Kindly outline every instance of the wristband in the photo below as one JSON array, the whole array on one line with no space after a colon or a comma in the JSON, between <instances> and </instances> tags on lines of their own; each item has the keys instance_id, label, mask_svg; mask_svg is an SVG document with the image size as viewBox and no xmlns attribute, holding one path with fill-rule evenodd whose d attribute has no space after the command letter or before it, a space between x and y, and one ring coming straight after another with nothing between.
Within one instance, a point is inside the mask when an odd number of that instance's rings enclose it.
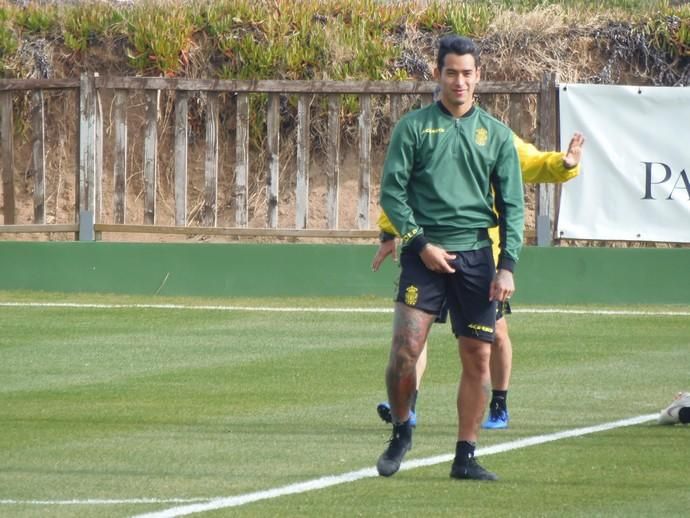
<instances>
[{"instance_id":1,"label":"wristband","mask_svg":"<svg viewBox=\"0 0 690 518\"><path fill-rule=\"evenodd\" d=\"M425 236L422 234L420 234L410 241L408 245L409 249L413 251L419 255L429 243Z\"/></svg>"},{"instance_id":2,"label":"wristband","mask_svg":"<svg viewBox=\"0 0 690 518\"><path fill-rule=\"evenodd\" d=\"M394 234L389 233L385 231L381 231L379 235L379 243L383 243L394 240L397 236Z\"/></svg>"},{"instance_id":3,"label":"wristband","mask_svg":"<svg viewBox=\"0 0 690 518\"><path fill-rule=\"evenodd\" d=\"M505 255L501 253L498 263L497 269L503 269L512 272L514 272L516 261Z\"/></svg>"}]
</instances>

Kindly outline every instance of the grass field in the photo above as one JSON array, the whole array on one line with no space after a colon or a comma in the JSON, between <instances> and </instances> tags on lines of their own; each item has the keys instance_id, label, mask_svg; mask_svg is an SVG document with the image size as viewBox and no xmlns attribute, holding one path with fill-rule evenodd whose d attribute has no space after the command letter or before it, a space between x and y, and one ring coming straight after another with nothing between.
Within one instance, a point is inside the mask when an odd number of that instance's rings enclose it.
<instances>
[{"instance_id":1,"label":"grass field","mask_svg":"<svg viewBox=\"0 0 690 518\"><path fill-rule=\"evenodd\" d=\"M497 484L449 480L450 461L432 461L454 451L456 420L454 407L459 361L449 326L436 325L430 338L429 367L418 402L419 422L408 461L432 458L430 465L404 470L388 480L369 475L388 438L390 429L377 418L374 406L384 398L383 371L387 357L392 317L385 299L320 299L200 300L19 293L0 293L0 516L119 517L176 509L225 497L199 516L295 517L352 516L687 516L690 505L688 482L689 426L659 427L650 418L641 423L482 456L480 461L502 478ZM509 318L516 356L509 402L512 417L510 430L483 432L478 446L482 449L532 437L654 414L667 404L677 390L690 389L690 307L557 308L555 313L528 313L523 306ZM316 490L320 483L351 472L352 480ZM290 496L268 491L303 482ZM367 311L317 311L313 308L362 308ZM257 501L226 507L247 500L258 491ZM135 304L170 304L166 307L142 307Z\"/></svg>"}]
</instances>

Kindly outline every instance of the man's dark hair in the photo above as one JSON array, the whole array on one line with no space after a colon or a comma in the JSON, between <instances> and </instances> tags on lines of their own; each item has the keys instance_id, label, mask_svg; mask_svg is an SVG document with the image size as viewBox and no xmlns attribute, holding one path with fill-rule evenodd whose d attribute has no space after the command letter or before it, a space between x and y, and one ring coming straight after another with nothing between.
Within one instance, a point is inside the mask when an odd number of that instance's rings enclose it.
<instances>
[{"instance_id":1,"label":"man's dark hair","mask_svg":"<svg viewBox=\"0 0 690 518\"><path fill-rule=\"evenodd\" d=\"M455 35L446 35L439 40L439 48L437 58L437 66L439 71L442 71L444 64L445 56L448 54L455 54L460 55L471 54L474 58L476 67L479 67L480 63L479 50L474 41L466 37Z\"/></svg>"}]
</instances>

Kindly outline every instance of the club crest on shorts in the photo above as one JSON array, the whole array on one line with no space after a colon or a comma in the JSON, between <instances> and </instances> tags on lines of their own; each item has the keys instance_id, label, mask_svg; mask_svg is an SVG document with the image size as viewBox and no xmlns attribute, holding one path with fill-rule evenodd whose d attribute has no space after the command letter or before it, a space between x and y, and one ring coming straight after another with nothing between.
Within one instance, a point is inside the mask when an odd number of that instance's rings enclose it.
<instances>
[{"instance_id":1,"label":"club crest on shorts","mask_svg":"<svg viewBox=\"0 0 690 518\"><path fill-rule=\"evenodd\" d=\"M475 134L475 141L478 146L485 146L488 140L488 130L484 128L477 128Z\"/></svg>"},{"instance_id":2,"label":"club crest on shorts","mask_svg":"<svg viewBox=\"0 0 690 518\"><path fill-rule=\"evenodd\" d=\"M419 292L418 288L412 285L407 287L405 293L405 301L406 305L413 306L417 304Z\"/></svg>"}]
</instances>

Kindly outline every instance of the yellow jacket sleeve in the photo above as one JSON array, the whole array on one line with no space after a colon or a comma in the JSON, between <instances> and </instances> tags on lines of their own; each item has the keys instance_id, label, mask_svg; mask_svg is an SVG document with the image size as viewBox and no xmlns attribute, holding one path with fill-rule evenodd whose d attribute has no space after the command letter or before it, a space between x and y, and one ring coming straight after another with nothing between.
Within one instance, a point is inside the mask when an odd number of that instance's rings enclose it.
<instances>
[{"instance_id":1,"label":"yellow jacket sleeve","mask_svg":"<svg viewBox=\"0 0 690 518\"><path fill-rule=\"evenodd\" d=\"M565 182L573 178L579 174L580 168L579 164L575 167L568 169L563 164L564 152L544 152L540 151L533 145L526 142L514 133L514 141L518 155L524 183L560 183Z\"/></svg>"},{"instance_id":2,"label":"yellow jacket sleeve","mask_svg":"<svg viewBox=\"0 0 690 518\"><path fill-rule=\"evenodd\" d=\"M387 216L384 211L381 211L377 221L377 225L380 230L389 234L395 235L399 237L399 232L395 229Z\"/></svg>"},{"instance_id":3,"label":"yellow jacket sleeve","mask_svg":"<svg viewBox=\"0 0 690 518\"><path fill-rule=\"evenodd\" d=\"M514 133L514 141L517 151L524 183L563 183L577 176L580 171L580 165L568 169L563 165L564 152L541 152L533 145L526 142ZM489 229L489 235L492 241L494 260L497 264L499 252L499 242L498 227Z\"/></svg>"}]
</instances>

